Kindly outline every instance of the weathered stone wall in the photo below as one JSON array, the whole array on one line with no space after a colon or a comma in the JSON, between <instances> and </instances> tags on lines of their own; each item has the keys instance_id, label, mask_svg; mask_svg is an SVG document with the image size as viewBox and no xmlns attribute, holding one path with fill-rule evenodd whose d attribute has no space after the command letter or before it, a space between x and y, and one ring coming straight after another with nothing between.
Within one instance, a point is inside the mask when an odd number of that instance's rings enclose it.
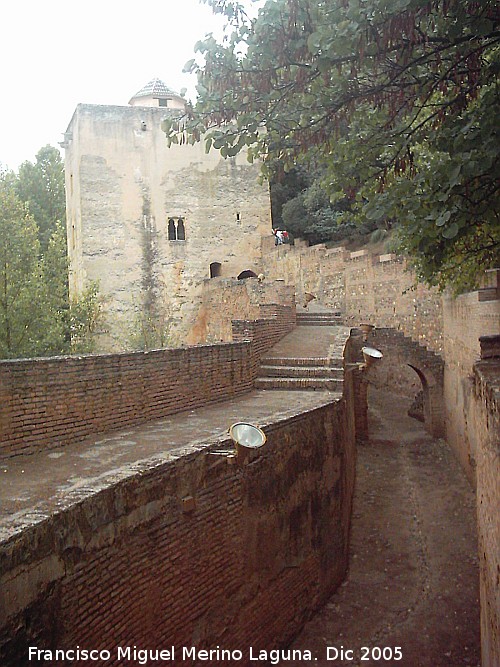
<instances>
[{"instance_id":1,"label":"weathered stone wall","mask_svg":"<svg viewBox=\"0 0 500 667\"><path fill-rule=\"evenodd\" d=\"M181 647L240 649L244 653L240 665L249 665L248 649L276 648L290 641L313 610L323 603L341 582L347 567L348 536L355 463L354 441L344 400L264 426L268 439L265 447L249 453L238 465L229 465L225 456L213 454L211 445L193 445L191 453L131 475L120 482L37 524L1 545L0 663L5 667L27 664L28 646L50 649L108 649L112 655L105 665L119 665L116 647L163 648L176 647L175 664L196 664L182 659Z\"/></svg>"},{"instance_id":2,"label":"weathered stone wall","mask_svg":"<svg viewBox=\"0 0 500 667\"><path fill-rule=\"evenodd\" d=\"M443 331L441 297L437 292L420 285L413 287L414 276L406 267L402 259L394 255L372 255L366 250L351 253L342 248L327 249L322 246L306 247L302 242L295 246L284 245L274 248L265 239L264 271L270 279L283 278L287 285L295 285L297 305L302 303L305 291L314 294L322 305L342 312L346 323L355 326L367 322L377 326L397 329L436 352L441 352Z\"/></svg>"},{"instance_id":3,"label":"weathered stone wall","mask_svg":"<svg viewBox=\"0 0 500 667\"><path fill-rule=\"evenodd\" d=\"M274 313L273 306L286 306L291 312L295 310L294 287L284 286L284 281L277 280L260 282L254 278L241 280L222 278L204 280L200 299L201 303L195 323L188 335L187 342L193 344L206 342L213 343L233 340L232 320L255 320L261 318L271 317Z\"/></svg>"},{"instance_id":4,"label":"weathered stone wall","mask_svg":"<svg viewBox=\"0 0 500 667\"><path fill-rule=\"evenodd\" d=\"M105 323L98 344L101 351L128 350L139 328L140 314L157 322L168 322L171 344L184 343L198 311L202 281L210 276L210 264L218 262L221 277L236 277L244 270L261 271L261 237L271 231L269 189L258 182L258 166L248 164L244 158L222 159L216 150L206 155L203 144L168 147L160 123L169 112L163 108L78 105L66 135L66 157L67 224L70 260L70 291L77 295L90 280L98 280L105 300ZM169 240L169 218L184 222L185 239Z\"/></svg>"},{"instance_id":5,"label":"weathered stone wall","mask_svg":"<svg viewBox=\"0 0 500 667\"><path fill-rule=\"evenodd\" d=\"M474 368L472 396L468 406L468 427L474 430L478 445L475 450L476 464L478 523L478 548L480 563L481 620L482 663L485 667L493 667L500 664L500 588L499 584L500 562L500 381L500 336L496 336L496 355L478 362Z\"/></svg>"},{"instance_id":6,"label":"weathered stone wall","mask_svg":"<svg viewBox=\"0 0 500 667\"><path fill-rule=\"evenodd\" d=\"M402 368L412 363L422 374L421 381L424 393L424 411L428 410L437 435L444 434L472 483L477 485L479 548L481 564L481 591L483 666L491 667L500 663L499 633L500 605L498 582L500 530L499 525L499 453L498 380L500 369L497 361L481 362L474 372L474 365L480 357L480 337L500 334L500 271L489 272L483 288L476 292L455 297L444 297L422 286L412 289L413 278L400 259L392 255L373 257L366 250L348 254L341 249L307 248L302 242L295 247L280 246L274 250L269 241L263 241L267 250L264 269L270 277L283 277L288 285L297 285L297 302L306 290L316 295L319 303L342 312L347 323L355 325L367 322L375 325L375 336L368 341L375 347L380 346L385 355L384 362L356 383L364 401L369 382L381 385L402 382L403 390L412 392L408 374L402 375ZM441 388L435 381L438 368L426 367L424 360L416 358L410 342L399 341L389 329L397 330L441 356L444 362ZM425 382L430 389L437 390L425 406ZM367 426L361 413L356 417L360 434Z\"/></svg>"},{"instance_id":7,"label":"weathered stone wall","mask_svg":"<svg viewBox=\"0 0 500 667\"><path fill-rule=\"evenodd\" d=\"M444 388L446 431L446 437L462 464L470 479L474 482L478 451L483 445L481 431L477 430L471 420L470 414L471 402L474 391L473 366L480 357L480 337L500 333L500 298L485 301L481 300L482 292L478 291L453 298L443 298L444 342L443 355L446 365Z\"/></svg>"},{"instance_id":8,"label":"weathered stone wall","mask_svg":"<svg viewBox=\"0 0 500 667\"><path fill-rule=\"evenodd\" d=\"M472 367L480 357L479 336L500 333L500 303L499 272L489 272L485 286L476 292L455 297L442 295L421 285L413 287L414 277L407 269L402 259L392 255L372 255L366 250L350 253L341 248L327 249L321 246L309 248L300 241L297 246L273 246L265 239L264 269L269 278L283 277L287 285L297 284L297 303L299 304L305 291L315 293L318 303L342 311L346 322L354 326L366 322L376 325L375 334L384 328L397 330L429 350L440 354L445 363L443 386L443 402L433 401L434 421L444 420L444 432L439 425L433 432L443 433L459 459L470 480L474 483L476 451L481 445L474 430L468 426L469 401L472 395ZM384 351L388 358L381 365L386 371L385 382L400 382L404 391L411 392L412 381L408 365L412 363L409 348L401 354L396 345L396 358L388 345ZM373 338L372 343L377 348L377 339ZM388 363L392 354L393 366Z\"/></svg>"},{"instance_id":9,"label":"weathered stone wall","mask_svg":"<svg viewBox=\"0 0 500 667\"><path fill-rule=\"evenodd\" d=\"M239 342L152 351L147 353L130 353L23 360L5 360L0 362L0 459L48 449L95 434L144 422L188 409L227 399L252 389L261 355L294 327L296 310L289 306L262 306L267 312L265 318L235 323L234 340Z\"/></svg>"}]
</instances>

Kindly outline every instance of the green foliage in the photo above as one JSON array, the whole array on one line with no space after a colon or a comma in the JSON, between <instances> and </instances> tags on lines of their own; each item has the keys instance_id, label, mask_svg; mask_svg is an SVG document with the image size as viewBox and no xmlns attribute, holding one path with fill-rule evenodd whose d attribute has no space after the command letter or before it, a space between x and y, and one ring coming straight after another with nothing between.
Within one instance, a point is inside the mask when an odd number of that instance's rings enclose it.
<instances>
[{"instance_id":1,"label":"green foliage","mask_svg":"<svg viewBox=\"0 0 500 667\"><path fill-rule=\"evenodd\" d=\"M102 323L103 319L103 302L99 290L99 284L95 281L91 281L77 299L71 300L69 314L69 328L72 353L90 353L94 351L95 347L95 337L94 335Z\"/></svg>"},{"instance_id":2,"label":"green foliage","mask_svg":"<svg viewBox=\"0 0 500 667\"><path fill-rule=\"evenodd\" d=\"M248 19L237 3L226 0L207 0L216 11L225 12L231 28L221 45L211 36L196 45L205 62L202 67L191 61L189 68L198 74L200 96L197 105L179 121L172 119L164 126L169 142L196 142L203 134L207 147L215 147L227 158L245 148L250 161L261 156L267 176L278 161L285 172L307 162L311 154L324 171L323 186L333 204L346 196L352 204L353 221L377 227L397 224L400 249L411 257L419 277L428 283L444 286L452 282L457 290L474 286L479 272L499 262L498 151L500 13L496 1L415 0L268 0L255 20ZM315 224L323 229L328 223L329 209L324 207Z\"/></svg>"},{"instance_id":3,"label":"green foliage","mask_svg":"<svg viewBox=\"0 0 500 667\"><path fill-rule=\"evenodd\" d=\"M51 313L47 306L48 293L43 278L43 270L40 259L40 247L37 225L7 182L0 181L0 357L5 358L40 355L45 353L52 333L51 322Z\"/></svg>"},{"instance_id":4,"label":"green foliage","mask_svg":"<svg viewBox=\"0 0 500 667\"><path fill-rule=\"evenodd\" d=\"M170 323L169 312L166 306L155 308L154 312L146 312L144 308L136 309L136 315L133 321L129 337L129 343L133 350L151 350L164 348L168 346L172 346L172 340L170 332Z\"/></svg>"},{"instance_id":5,"label":"green foliage","mask_svg":"<svg viewBox=\"0 0 500 667\"><path fill-rule=\"evenodd\" d=\"M44 198L38 201L36 193L31 195L25 203L20 199L19 193L29 193L27 174L34 175L37 169L31 169L28 163L24 163L22 179L12 172L0 173L0 358L13 358L57 355L91 350L91 335L97 323L100 307L96 285L91 285L79 301L70 304L68 285L68 264L65 226L55 215L64 214L64 209L54 203L50 203L50 189L44 190ZM48 166L43 173L49 173L55 149L39 151L37 164ZM46 227L42 234L32 211L37 211ZM54 197L60 199L60 191L54 188ZM51 210L54 216L43 215Z\"/></svg>"},{"instance_id":6,"label":"green foliage","mask_svg":"<svg viewBox=\"0 0 500 667\"><path fill-rule=\"evenodd\" d=\"M271 203L273 219L273 227L286 229L292 236L306 239L311 244L344 240L361 240L376 227L376 223L357 225L354 218L350 201L344 196L340 196L337 201L332 202L324 184L325 173L311 162L307 171L299 167L282 174L277 167L273 170L271 185Z\"/></svg>"},{"instance_id":7,"label":"green foliage","mask_svg":"<svg viewBox=\"0 0 500 667\"><path fill-rule=\"evenodd\" d=\"M21 201L26 202L29 210L38 225L42 250L46 249L57 224L65 221L65 200L64 167L59 151L48 144L37 152L35 164L27 161L22 164L19 169L16 186L16 192Z\"/></svg>"}]
</instances>

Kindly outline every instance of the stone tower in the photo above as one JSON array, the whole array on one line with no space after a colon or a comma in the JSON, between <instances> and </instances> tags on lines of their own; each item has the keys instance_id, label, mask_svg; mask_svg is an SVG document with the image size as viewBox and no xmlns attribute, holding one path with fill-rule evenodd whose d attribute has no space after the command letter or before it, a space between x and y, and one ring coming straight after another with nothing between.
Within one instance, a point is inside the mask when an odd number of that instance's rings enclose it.
<instances>
[{"instance_id":1,"label":"stone tower","mask_svg":"<svg viewBox=\"0 0 500 667\"><path fill-rule=\"evenodd\" d=\"M105 303L105 333L101 334L97 347L102 351L116 351L130 348L133 341L146 327L156 331L168 329L168 340L149 341L159 345L183 343L186 339L196 316L202 282L213 277L237 277L246 272L260 273L261 267L261 237L271 233L269 187L258 183L258 166L248 164L244 155L224 160L216 150L206 154L203 144L168 147L160 122L168 115L182 113L185 101L158 79L154 79L131 98L128 107L78 104L64 137L67 204L67 226L70 263L70 293L77 296L90 281L98 280Z\"/></svg>"}]
</instances>

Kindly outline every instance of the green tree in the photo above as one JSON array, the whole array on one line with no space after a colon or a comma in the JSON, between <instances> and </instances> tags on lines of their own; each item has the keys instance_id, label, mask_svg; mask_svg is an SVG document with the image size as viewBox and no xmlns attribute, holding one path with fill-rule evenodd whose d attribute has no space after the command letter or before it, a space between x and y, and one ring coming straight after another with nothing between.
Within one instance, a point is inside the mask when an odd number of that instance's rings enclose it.
<instances>
[{"instance_id":1,"label":"green tree","mask_svg":"<svg viewBox=\"0 0 500 667\"><path fill-rule=\"evenodd\" d=\"M11 183L0 179L0 357L5 358L40 355L47 351L48 342L53 334L50 308L48 306L46 285L43 279L43 271L40 259L40 245L37 225L15 193Z\"/></svg>"},{"instance_id":2,"label":"green tree","mask_svg":"<svg viewBox=\"0 0 500 667\"><path fill-rule=\"evenodd\" d=\"M66 227L58 221L49 240L46 251L41 255L40 262L42 277L46 291L46 308L50 315L51 329L51 335L44 353L48 355L57 354L67 354L71 352L71 319L68 278L68 264Z\"/></svg>"},{"instance_id":3,"label":"green tree","mask_svg":"<svg viewBox=\"0 0 500 667\"><path fill-rule=\"evenodd\" d=\"M69 317L69 331L66 336L70 341L70 351L73 353L92 353L95 349L95 334L101 325L103 317L103 307L102 298L99 292L99 284L95 281L91 281L82 292L77 299L70 300Z\"/></svg>"},{"instance_id":4,"label":"green tree","mask_svg":"<svg viewBox=\"0 0 500 667\"><path fill-rule=\"evenodd\" d=\"M50 239L58 224L65 222L65 196L64 165L59 150L47 144L37 152L35 164L28 161L24 162L19 168L16 187L17 194L21 201L26 202L30 212L38 225L42 252L48 247Z\"/></svg>"},{"instance_id":5,"label":"green tree","mask_svg":"<svg viewBox=\"0 0 500 667\"><path fill-rule=\"evenodd\" d=\"M101 301L96 283L92 283L78 300L70 302L68 287L68 262L65 226L59 221L51 221L51 231L46 248L42 248L39 228L26 202L21 201L17 193L19 181L16 174L10 172L0 172L0 358L16 358L87 352L93 350L93 335L100 321Z\"/></svg>"},{"instance_id":6,"label":"green tree","mask_svg":"<svg viewBox=\"0 0 500 667\"><path fill-rule=\"evenodd\" d=\"M246 148L249 160L262 156L265 174L277 159L286 171L307 160L311 152L324 169L324 187L334 203L347 196L359 222L397 222L400 248L411 257L419 278L442 287L452 281L458 289L473 286L480 271L499 262L500 234L498 199L498 142L500 43L498 4L492 0L323 0L268 0L255 19L250 20L239 3L228 0L206 0L215 10L227 14L229 30L221 44L210 35L196 46L205 61L201 67L191 60L185 68L198 74L200 97L196 107L179 120L169 119L164 126L169 142L198 141L204 134L207 148L215 146L227 158Z\"/></svg>"}]
</instances>

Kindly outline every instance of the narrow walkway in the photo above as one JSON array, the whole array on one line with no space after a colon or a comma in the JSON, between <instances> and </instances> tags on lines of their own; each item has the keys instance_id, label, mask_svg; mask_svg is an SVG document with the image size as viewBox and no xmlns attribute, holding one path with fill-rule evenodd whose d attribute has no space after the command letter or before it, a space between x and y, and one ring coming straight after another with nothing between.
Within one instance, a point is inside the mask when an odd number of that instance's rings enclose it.
<instances>
[{"instance_id":1,"label":"narrow walkway","mask_svg":"<svg viewBox=\"0 0 500 667\"><path fill-rule=\"evenodd\" d=\"M141 471L155 466L167 460L189 454L196 449L226 440L229 426L238 421L249 422L262 427L339 399L340 395L325 391L253 391L230 400L179 413L135 427L91 437L76 443L27 457L16 457L0 464L0 542L10 539L28 527L48 519L52 513L63 510L105 488ZM343 348L349 330L339 327L302 327L296 329L279 344L281 349L290 349L290 355L324 357L335 355Z\"/></svg>"},{"instance_id":2,"label":"narrow walkway","mask_svg":"<svg viewBox=\"0 0 500 667\"><path fill-rule=\"evenodd\" d=\"M395 665L403 667L475 667L480 665L478 568L476 555L475 508L474 494L445 442L431 439L420 423L406 415L406 406L399 396L372 396L371 439L358 447L357 483L352 527L350 569L348 578L326 605L306 626L291 648L312 651L317 666L348 665L352 667ZM401 647L402 660L395 660L395 647ZM304 661L289 661L287 665L304 666ZM385 649L385 657L394 659L384 660L378 649ZM341 646L348 659L341 659Z\"/></svg>"},{"instance_id":3,"label":"narrow walkway","mask_svg":"<svg viewBox=\"0 0 500 667\"><path fill-rule=\"evenodd\" d=\"M277 392L254 391L231 400L184 412L121 431L116 431L27 457L16 457L0 465L0 543L28 527L46 519L55 511L61 511L119 481L167 461L193 452L197 448L227 440L228 427L239 421L249 422L262 427L331 402L337 398L326 392L281 391Z\"/></svg>"}]
</instances>

